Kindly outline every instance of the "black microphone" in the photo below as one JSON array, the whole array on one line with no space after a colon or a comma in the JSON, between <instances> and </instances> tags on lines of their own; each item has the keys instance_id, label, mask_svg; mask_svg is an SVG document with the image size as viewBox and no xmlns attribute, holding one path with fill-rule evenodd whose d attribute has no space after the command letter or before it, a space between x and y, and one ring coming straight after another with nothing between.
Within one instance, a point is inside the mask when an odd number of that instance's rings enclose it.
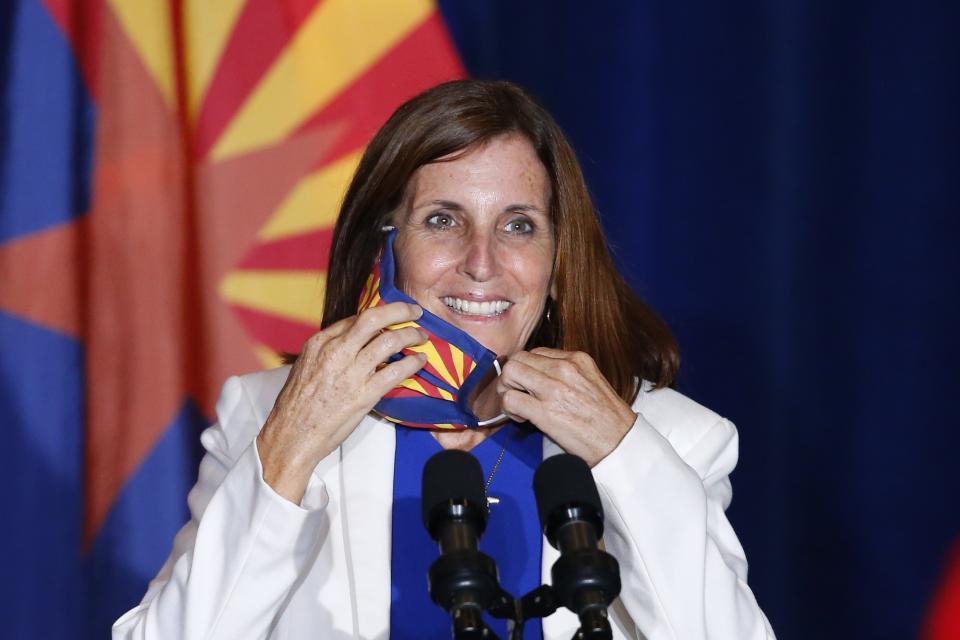
<instances>
[{"instance_id":1,"label":"black microphone","mask_svg":"<svg viewBox=\"0 0 960 640\"><path fill-rule=\"evenodd\" d=\"M621 586L618 563L611 555L599 549L598 541L603 531L603 511L599 495L589 467L581 458L567 453L547 458L536 471L533 483L541 525L549 543L560 551L560 557L551 569L552 585L556 601L578 615L581 625L577 638L588 639L611 639L612 632L607 615L607 608L620 592Z\"/></svg>"},{"instance_id":2,"label":"black microphone","mask_svg":"<svg viewBox=\"0 0 960 640\"><path fill-rule=\"evenodd\" d=\"M482 613L502 598L496 566L493 559L478 550L478 541L486 527L487 507L482 469L478 461L468 453L456 450L447 450L436 454L427 461L423 471L422 510L424 524L432 538L439 543L440 557L431 565L428 575L428 587L432 600L453 617L453 638L488 638L493 637L482 618Z\"/></svg>"}]
</instances>

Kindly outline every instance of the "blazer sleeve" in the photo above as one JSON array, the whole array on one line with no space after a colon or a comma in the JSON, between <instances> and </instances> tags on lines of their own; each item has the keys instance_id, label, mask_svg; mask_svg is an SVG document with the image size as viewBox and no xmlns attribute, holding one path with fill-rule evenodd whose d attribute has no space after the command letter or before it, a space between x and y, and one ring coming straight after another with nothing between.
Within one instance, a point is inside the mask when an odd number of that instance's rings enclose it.
<instances>
[{"instance_id":1,"label":"blazer sleeve","mask_svg":"<svg viewBox=\"0 0 960 640\"><path fill-rule=\"evenodd\" d=\"M620 562L622 586L620 601L634 626L633 636L650 640L685 639L736 640L771 639L775 636L747 583L747 564L743 549L724 512L733 496L729 476L738 459L738 437L735 427L722 417L710 426L680 455L668 439L653 427L641 413L621 444L593 469L605 513L604 545Z\"/></svg>"},{"instance_id":2,"label":"blazer sleeve","mask_svg":"<svg viewBox=\"0 0 960 640\"><path fill-rule=\"evenodd\" d=\"M192 638L265 638L299 580L309 569L321 544L327 496L323 482L313 476L303 501L299 506L279 496L264 482L255 440L263 421L249 397L243 378L233 377L226 382L216 408L218 421L200 436L206 453L200 465L198 480L187 498L191 519L176 535L172 552L139 605L118 619L112 628L114 639Z\"/></svg>"}]
</instances>

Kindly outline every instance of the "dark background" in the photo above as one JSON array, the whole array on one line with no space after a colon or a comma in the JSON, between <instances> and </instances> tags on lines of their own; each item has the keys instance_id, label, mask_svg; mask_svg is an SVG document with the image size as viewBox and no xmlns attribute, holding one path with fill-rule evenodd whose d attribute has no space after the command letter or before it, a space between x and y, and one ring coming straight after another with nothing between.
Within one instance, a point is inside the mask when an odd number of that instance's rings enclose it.
<instances>
[{"instance_id":1,"label":"dark background","mask_svg":"<svg viewBox=\"0 0 960 640\"><path fill-rule=\"evenodd\" d=\"M729 513L750 560L750 584L780 638L915 638L952 542L960 536L956 458L960 440L953 408L959 350L957 218L960 201L960 2L897 3L778 0L747 2L444 2L440 8L471 76L516 80L540 98L555 115L576 146L619 263L636 289L666 317L682 345L681 391L734 420L741 433L741 461L733 476L734 501Z\"/></svg>"}]
</instances>

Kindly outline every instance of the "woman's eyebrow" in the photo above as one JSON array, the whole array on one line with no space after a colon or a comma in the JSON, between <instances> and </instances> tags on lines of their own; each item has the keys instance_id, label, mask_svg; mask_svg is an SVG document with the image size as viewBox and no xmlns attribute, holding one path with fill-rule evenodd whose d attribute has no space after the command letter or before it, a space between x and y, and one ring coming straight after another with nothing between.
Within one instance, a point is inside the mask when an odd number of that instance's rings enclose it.
<instances>
[{"instance_id":1,"label":"woman's eyebrow","mask_svg":"<svg viewBox=\"0 0 960 640\"><path fill-rule=\"evenodd\" d=\"M440 207L454 211L460 211L464 210L464 206L455 201L439 199L435 199L419 203L414 205L413 209L416 210L428 207ZM505 206L503 211L514 213L537 213L545 215L545 211L541 208L532 204L520 203L515 203Z\"/></svg>"},{"instance_id":2,"label":"woman's eyebrow","mask_svg":"<svg viewBox=\"0 0 960 640\"><path fill-rule=\"evenodd\" d=\"M504 208L504 211L514 212L518 213L531 212L540 213L544 213L543 209L534 205L530 204L511 204Z\"/></svg>"},{"instance_id":3,"label":"woman's eyebrow","mask_svg":"<svg viewBox=\"0 0 960 640\"><path fill-rule=\"evenodd\" d=\"M414 205L414 209L418 209L429 206L437 206L453 210L461 210L464 208L459 203L447 200L431 200Z\"/></svg>"}]
</instances>

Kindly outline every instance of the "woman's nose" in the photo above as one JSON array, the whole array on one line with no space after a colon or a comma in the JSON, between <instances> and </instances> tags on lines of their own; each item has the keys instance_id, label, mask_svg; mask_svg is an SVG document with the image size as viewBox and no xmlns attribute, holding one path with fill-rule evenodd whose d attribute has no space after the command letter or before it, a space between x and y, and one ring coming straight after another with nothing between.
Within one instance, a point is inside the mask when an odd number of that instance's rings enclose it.
<instances>
[{"instance_id":1,"label":"woman's nose","mask_svg":"<svg viewBox=\"0 0 960 640\"><path fill-rule=\"evenodd\" d=\"M495 239L492 234L482 233L472 233L467 240L467 244L464 248L463 259L461 263L461 272L475 281L482 282L491 279L496 273L498 268L495 244Z\"/></svg>"}]
</instances>

